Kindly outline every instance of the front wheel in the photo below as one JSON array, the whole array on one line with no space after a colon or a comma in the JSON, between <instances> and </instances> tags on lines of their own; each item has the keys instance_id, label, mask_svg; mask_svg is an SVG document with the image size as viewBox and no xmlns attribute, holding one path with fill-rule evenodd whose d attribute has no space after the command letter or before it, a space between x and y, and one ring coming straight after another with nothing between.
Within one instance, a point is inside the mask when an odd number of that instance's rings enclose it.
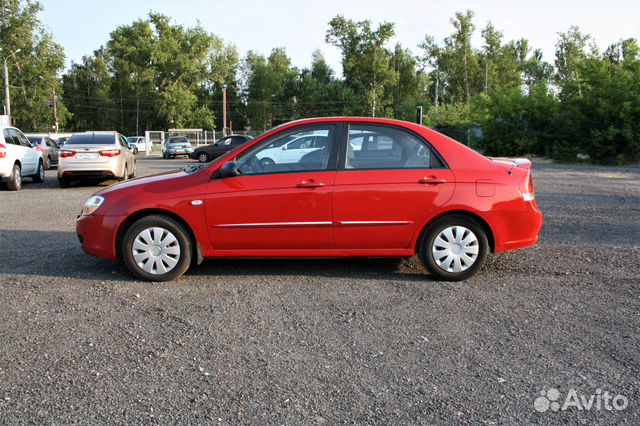
<instances>
[{"instance_id":1,"label":"front wheel","mask_svg":"<svg viewBox=\"0 0 640 426\"><path fill-rule=\"evenodd\" d=\"M488 251L488 243L486 235L482 227L475 221L465 216L457 215L441 217L428 225L421 238L419 248L419 257L430 274L440 279L450 281L458 281L466 279L474 275L484 264Z\"/></svg>"},{"instance_id":2,"label":"front wheel","mask_svg":"<svg viewBox=\"0 0 640 426\"><path fill-rule=\"evenodd\" d=\"M201 152L203 153L199 153L197 158L200 163L205 163L209 162L209 157L207 153L205 152Z\"/></svg>"},{"instance_id":3,"label":"front wheel","mask_svg":"<svg viewBox=\"0 0 640 426\"><path fill-rule=\"evenodd\" d=\"M136 277L148 281L169 281L177 279L185 273L191 263L192 255L192 244L185 227L173 219L162 215L152 215L143 218L134 223L126 232L123 241L122 251L125 264Z\"/></svg>"},{"instance_id":4,"label":"front wheel","mask_svg":"<svg viewBox=\"0 0 640 426\"><path fill-rule=\"evenodd\" d=\"M45 160L45 168L46 170L50 170L51 168L51 160L49 156L47 156Z\"/></svg>"}]
</instances>

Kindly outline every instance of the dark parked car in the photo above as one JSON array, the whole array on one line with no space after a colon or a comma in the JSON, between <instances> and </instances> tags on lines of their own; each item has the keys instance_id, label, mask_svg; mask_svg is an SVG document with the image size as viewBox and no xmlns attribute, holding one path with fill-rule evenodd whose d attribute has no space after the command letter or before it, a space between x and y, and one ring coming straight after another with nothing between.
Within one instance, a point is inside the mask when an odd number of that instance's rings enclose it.
<instances>
[{"instance_id":1,"label":"dark parked car","mask_svg":"<svg viewBox=\"0 0 640 426\"><path fill-rule=\"evenodd\" d=\"M191 158L197 160L202 163L205 163L211 161L245 143L254 138L247 135L231 135L221 138L220 140L213 144L198 148L191 154Z\"/></svg>"},{"instance_id":2,"label":"dark parked car","mask_svg":"<svg viewBox=\"0 0 640 426\"><path fill-rule=\"evenodd\" d=\"M49 137L45 135L27 134L27 137L34 147L40 147L42 151L43 162L45 170L50 169L52 165L58 165L58 154L59 148L56 142Z\"/></svg>"}]
</instances>

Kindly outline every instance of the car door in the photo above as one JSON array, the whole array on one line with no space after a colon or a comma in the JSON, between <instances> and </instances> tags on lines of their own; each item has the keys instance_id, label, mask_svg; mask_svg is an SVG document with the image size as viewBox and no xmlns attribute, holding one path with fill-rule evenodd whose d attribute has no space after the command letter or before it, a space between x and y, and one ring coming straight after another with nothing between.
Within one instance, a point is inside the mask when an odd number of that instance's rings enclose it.
<instances>
[{"instance_id":1,"label":"car door","mask_svg":"<svg viewBox=\"0 0 640 426\"><path fill-rule=\"evenodd\" d=\"M12 128L6 128L2 130L6 146L7 153L6 158L7 163L12 167L16 160L21 161L25 154L26 148L22 147L16 132L14 132Z\"/></svg>"},{"instance_id":2,"label":"car door","mask_svg":"<svg viewBox=\"0 0 640 426\"><path fill-rule=\"evenodd\" d=\"M118 135L118 139L120 144L123 151L129 173L133 173L134 169L134 155L132 151L129 147L128 143L125 137L121 135Z\"/></svg>"},{"instance_id":3,"label":"car door","mask_svg":"<svg viewBox=\"0 0 640 426\"><path fill-rule=\"evenodd\" d=\"M374 125L359 123L350 123L340 151L341 158L334 186L334 216L336 249L405 249L409 247L416 230L432 212L450 199L455 184L453 175L430 145L418 135L393 125Z\"/></svg>"},{"instance_id":4,"label":"car door","mask_svg":"<svg viewBox=\"0 0 640 426\"><path fill-rule=\"evenodd\" d=\"M59 149L56 143L51 138L47 137L46 138L46 145L49 147L50 151L51 161L54 163L58 163L58 157Z\"/></svg>"},{"instance_id":5,"label":"car door","mask_svg":"<svg viewBox=\"0 0 640 426\"><path fill-rule=\"evenodd\" d=\"M332 220L332 189L336 172L337 150L336 136L339 125L330 122L329 124L298 126L275 134L242 153L237 159L237 165L241 175L222 179L214 177L209 184L205 205L211 243L218 253L255 255L286 254L286 250L317 249L330 249L334 247ZM329 141L324 152L312 159L301 157L288 163L264 165L260 160L260 153L278 140L309 131L314 130L325 135Z\"/></svg>"},{"instance_id":6,"label":"car door","mask_svg":"<svg viewBox=\"0 0 640 426\"><path fill-rule=\"evenodd\" d=\"M20 144L21 152L20 150L21 155L20 160L22 164L22 175L32 175L36 173L40 157L37 150L32 145L28 139L22 132L17 129L10 129L10 132L16 137Z\"/></svg>"}]
</instances>

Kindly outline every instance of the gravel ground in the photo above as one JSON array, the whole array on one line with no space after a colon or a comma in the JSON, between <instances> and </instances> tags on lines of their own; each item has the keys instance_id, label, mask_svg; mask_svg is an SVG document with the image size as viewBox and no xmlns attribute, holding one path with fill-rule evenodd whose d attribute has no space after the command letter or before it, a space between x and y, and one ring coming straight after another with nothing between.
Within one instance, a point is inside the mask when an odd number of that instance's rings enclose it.
<instances>
[{"instance_id":1,"label":"gravel ground","mask_svg":"<svg viewBox=\"0 0 640 426\"><path fill-rule=\"evenodd\" d=\"M150 284L133 280L123 266L83 255L75 235L75 218L95 186L59 189L52 169L43 185L26 183L21 193L0 192L0 423L105 423L324 424L347 423L372 424L559 424L639 424L640 338L640 169L535 164L537 199L546 219L538 246L491 257L480 274L464 283L436 282L424 274L418 260L209 261L189 271L179 283ZM599 389L627 397L628 405L623 411L595 410L535 411L533 401L551 387L561 392L560 404L571 389L587 398ZM140 175L185 164L186 160L139 159Z\"/></svg>"}]
</instances>

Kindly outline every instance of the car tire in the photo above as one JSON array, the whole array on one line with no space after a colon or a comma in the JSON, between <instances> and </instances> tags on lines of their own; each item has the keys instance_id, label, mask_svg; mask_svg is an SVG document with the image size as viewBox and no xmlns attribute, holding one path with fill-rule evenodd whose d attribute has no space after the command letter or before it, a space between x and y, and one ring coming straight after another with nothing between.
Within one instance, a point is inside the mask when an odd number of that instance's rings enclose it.
<instances>
[{"instance_id":1,"label":"car tire","mask_svg":"<svg viewBox=\"0 0 640 426\"><path fill-rule=\"evenodd\" d=\"M44 182L45 178L45 168L42 161L39 161L38 169L37 170L36 174L32 175L33 182L40 183Z\"/></svg>"},{"instance_id":2,"label":"car tire","mask_svg":"<svg viewBox=\"0 0 640 426\"><path fill-rule=\"evenodd\" d=\"M14 191L19 191L22 186L21 167L18 163L14 164L14 165L10 179L6 184L7 189Z\"/></svg>"},{"instance_id":3,"label":"car tire","mask_svg":"<svg viewBox=\"0 0 640 426\"><path fill-rule=\"evenodd\" d=\"M44 161L45 167L44 165L45 170L50 170L51 168L51 160L49 156L47 156Z\"/></svg>"},{"instance_id":4,"label":"car tire","mask_svg":"<svg viewBox=\"0 0 640 426\"><path fill-rule=\"evenodd\" d=\"M209 156L206 152L202 152L198 154L197 158L200 163L206 163L210 161Z\"/></svg>"},{"instance_id":5,"label":"car tire","mask_svg":"<svg viewBox=\"0 0 640 426\"><path fill-rule=\"evenodd\" d=\"M264 166L270 166L275 164L274 160L273 160L270 158L264 158L260 160L260 163Z\"/></svg>"},{"instance_id":6,"label":"car tire","mask_svg":"<svg viewBox=\"0 0 640 426\"><path fill-rule=\"evenodd\" d=\"M124 167L123 176L118 180L121 181L127 181L129 178L129 174L128 167L125 163L125 169Z\"/></svg>"},{"instance_id":7,"label":"car tire","mask_svg":"<svg viewBox=\"0 0 640 426\"><path fill-rule=\"evenodd\" d=\"M435 220L427 226L420 239L418 253L420 260L431 275L439 279L449 281L461 281L473 276L484 264L489 248L487 237L483 228L474 219L461 215L448 215Z\"/></svg>"},{"instance_id":8,"label":"car tire","mask_svg":"<svg viewBox=\"0 0 640 426\"><path fill-rule=\"evenodd\" d=\"M63 178L58 178L58 183L60 188L70 188L71 184L71 182L69 179Z\"/></svg>"},{"instance_id":9,"label":"car tire","mask_svg":"<svg viewBox=\"0 0 640 426\"><path fill-rule=\"evenodd\" d=\"M136 148L133 149L133 154L136 155L138 155L138 149Z\"/></svg>"},{"instance_id":10,"label":"car tire","mask_svg":"<svg viewBox=\"0 0 640 426\"><path fill-rule=\"evenodd\" d=\"M134 276L147 281L171 281L180 278L187 270L191 264L193 251L192 244L189 234L183 225L171 218L163 215L151 215L142 218L131 225L125 233L122 245L123 260ZM162 248L162 243L169 244ZM165 273L161 268L168 269ZM149 244L155 242L159 244Z\"/></svg>"}]
</instances>

